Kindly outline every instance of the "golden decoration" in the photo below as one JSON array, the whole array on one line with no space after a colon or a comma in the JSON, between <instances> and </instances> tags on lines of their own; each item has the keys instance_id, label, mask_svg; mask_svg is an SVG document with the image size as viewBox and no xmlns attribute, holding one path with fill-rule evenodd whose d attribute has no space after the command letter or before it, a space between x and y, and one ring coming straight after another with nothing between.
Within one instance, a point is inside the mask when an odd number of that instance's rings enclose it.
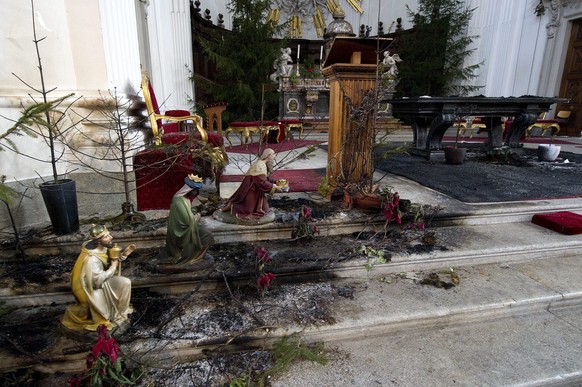
<instances>
[{"instance_id":1,"label":"golden decoration","mask_svg":"<svg viewBox=\"0 0 582 387\"><path fill-rule=\"evenodd\" d=\"M325 27L326 27L324 18L321 9L316 4L315 13L313 16L314 25L318 37L322 37Z\"/></svg>"},{"instance_id":2,"label":"golden decoration","mask_svg":"<svg viewBox=\"0 0 582 387\"><path fill-rule=\"evenodd\" d=\"M361 1L363 0L347 0L347 1L354 10L360 14L364 12L361 6Z\"/></svg>"},{"instance_id":3,"label":"golden decoration","mask_svg":"<svg viewBox=\"0 0 582 387\"><path fill-rule=\"evenodd\" d=\"M300 16L295 15L290 17L290 21L289 34L290 38L302 38L302 22Z\"/></svg>"},{"instance_id":4,"label":"golden decoration","mask_svg":"<svg viewBox=\"0 0 582 387\"><path fill-rule=\"evenodd\" d=\"M278 24L280 19L280 9L271 9L268 14L267 20L272 23L274 24Z\"/></svg>"}]
</instances>

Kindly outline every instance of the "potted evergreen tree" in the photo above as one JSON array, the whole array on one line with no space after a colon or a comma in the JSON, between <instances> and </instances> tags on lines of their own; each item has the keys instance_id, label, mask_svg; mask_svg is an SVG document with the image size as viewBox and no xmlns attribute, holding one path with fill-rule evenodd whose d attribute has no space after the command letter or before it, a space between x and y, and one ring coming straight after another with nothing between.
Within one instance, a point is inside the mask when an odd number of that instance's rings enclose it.
<instances>
[{"instance_id":1,"label":"potted evergreen tree","mask_svg":"<svg viewBox=\"0 0 582 387\"><path fill-rule=\"evenodd\" d=\"M78 231L79 225L76 190L76 185L73 180L61 177L57 171L57 165L63 154L57 151L57 143L66 130L74 125L68 126L67 113L75 101L69 101L75 94L70 94L53 99L49 98L49 94L55 91L55 88L49 90L46 86L39 47L39 43L45 38L37 39L34 6L34 0L31 0L31 8L33 35L33 41L36 50L38 67L40 78L40 87L32 86L13 73L16 77L36 93L40 95L38 101L32 94L33 103L23 108L21 116L8 131L20 130L28 133L32 133L43 138L47 144L50 154L50 162L52 170L52 179L43 181L39 186L55 234L67 234Z\"/></svg>"}]
</instances>

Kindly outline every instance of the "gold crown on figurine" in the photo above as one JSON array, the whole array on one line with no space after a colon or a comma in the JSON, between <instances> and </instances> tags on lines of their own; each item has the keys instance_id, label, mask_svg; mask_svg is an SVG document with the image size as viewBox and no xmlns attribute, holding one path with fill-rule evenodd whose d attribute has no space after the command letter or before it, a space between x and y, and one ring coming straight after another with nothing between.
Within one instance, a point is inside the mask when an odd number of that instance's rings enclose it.
<instances>
[{"instance_id":1,"label":"gold crown on figurine","mask_svg":"<svg viewBox=\"0 0 582 387\"><path fill-rule=\"evenodd\" d=\"M203 181L203 179L197 175L191 174L190 173L187 177L190 181L198 183L202 183Z\"/></svg>"},{"instance_id":2,"label":"gold crown on figurine","mask_svg":"<svg viewBox=\"0 0 582 387\"><path fill-rule=\"evenodd\" d=\"M109 233L105 225L98 225L92 224L89 234L92 240L94 240L99 239Z\"/></svg>"}]
</instances>

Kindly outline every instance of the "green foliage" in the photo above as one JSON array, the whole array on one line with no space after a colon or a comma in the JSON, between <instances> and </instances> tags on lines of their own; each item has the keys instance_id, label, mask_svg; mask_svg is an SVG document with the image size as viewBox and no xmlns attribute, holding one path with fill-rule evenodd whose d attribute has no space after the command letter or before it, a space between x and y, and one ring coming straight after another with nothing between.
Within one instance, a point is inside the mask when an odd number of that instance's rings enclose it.
<instances>
[{"instance_id":1,"label":"green foliage","mask_svg":"<svg viewBox=\"0 0 582 387\"><path fill-rule=\"evenodd\" d=\"M282 26L273 24L267 20L267 14L271 7L269 0L231 0L227 7L232 17L233 32L217 30L212 38L207 40L201 37L197 37L205 53L216 64L217 70L216 83L206 82L200 86L204 87L214 101L205 101L209 102L225 101L230 105L224 119L231 120L257 120L261 118L263 84L265 88L265 117L272 117L277 115L278 97L273 83L268 79L273 70L272 65L284 43L272 39L282 30ZM200 77L194 77L195 82L201 82Z\"/></svg>"},{"instance_id":2,"label":"green foliage","mask_svg":"<svg viewBox=\"0 0 582 387\"><path fill-rule=\"evenodd\" d=\"M466 82L476 77L475 73L482 63L465 66L465 61L475 49L470 48L472 43L478 36L467 35L467 29L474 10L467 7L464 0L419 0L419 9L417 13L413 13L407 6L408 14L414 26L413 30L402 35L399 46L399 53L403 61L399 67L399 73L400 81L397 87L397 95L402 96L410 96L429 95L433 96L464 95L477 90L482 87L469 85Z\"/></svg>"},{"instance_id":3,"label":"green foliage","mask_svg":"<svg viewBox=\"0 0 582 387\"><path fill-rule=\"evenodd\" d=\"M37 102L28 107L24 108L21 112L21 116L9 130L5 134L13 133L19 135L21 132L33 137L37 137L38 134L42 135L38 128L45 128L51 132L55 137L58 133L56 125L57 122L47 119L48 116L53 113L58 113L57 109L61 103L74 95L73 93L61 97L47 102Z\"/></svg>"},{"instance_id":4,"label":"green foliage","mask_svg":"<svg viewBox=\"0 0 582 387\"><path fill-rule=\"evenodd\" d=\"M6 178L5 174L0 177L0 201L2 201L9 205L11 205L13 200L18 198L20 197L20 193L9 187L4 184Z\"/></svg>"},{"instance_id":5,"label":"green foliage","mask_svg":"<svg viewBox=\"0 0 582 387\"><path fill-rule=\"evenodd\" d=\"M377 264L384 264L390 261L391 259L390 257L386 258L384 250L376 249L368 246L362 245L358 248L358 253L362 254L367 258L367 262L364 266L368 272Z\"/></svg>"},{"instance_id":6,"label":"green foliage","mask_svg":"<svg viewBox=\"0 0 582 387\"><path fill-rule=\"evenodd\" d=\"M318 191L323 197L327 197L330 192L331 188L332 188L330 183L326 176L323 176L318 186Z\"/></svg>"},{"instance_id":7,"label":"green foliage","mask_svg":"<svg viewBox=\"0 0 582 387\"><path fill-rule=\"evenodd\" d=\"M245 376L241 376L243 377L236 378L230 381L231 382L227 385L230 387L246 387L249 385L246 377Z\"/></svg>"},{"instance_id":8,"label":"green foliage","mask_svg":"<svg viewBox=\"0 0 582 387\"><path fill-rule=\"evenodd\" d=\"M323 350L323 344L321 343L311 346L308 345L295 334L285 337L280 341L274 344L271 354L274 364L273 368L266 372L266 376L272 376L287 371L290 364L294 362L294 361L303 360L313 361L323 365L327 363L327 358Z\"/></svg>"}]
</instances>

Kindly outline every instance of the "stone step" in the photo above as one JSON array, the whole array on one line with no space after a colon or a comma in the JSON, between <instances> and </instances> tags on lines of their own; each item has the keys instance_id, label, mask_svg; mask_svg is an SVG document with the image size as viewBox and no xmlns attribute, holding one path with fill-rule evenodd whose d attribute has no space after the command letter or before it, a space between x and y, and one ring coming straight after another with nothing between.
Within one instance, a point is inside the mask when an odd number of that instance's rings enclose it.
<instances>
[{"instance_id":1,"label":"stone step","mask_svg":"<svg viewBox=\"0 0 582 387\"><path fill-rule=\"evenodd\" d=\"M273 321L261 314L267 325L244 329L244 337L238 337L238 333L222 331L218 328L189 340L166 341L148 337L124 345L123 350L147 362L155 357L157 365L172 365L201 358L209 350L231 346L235 351L243 343L245 348L268 348L283 337L296 333L309 342L324 342L331 360L326 366L304 362L293 365L289 372L278 378L275 385L285 386L322 385L373 385L375 381L406 386L427 385L545 385L550 382L556 385L574 385L582 380L582 338L580 334L582 311L582 261L578 255L518 262L460 266L454 269L461 282L449 290L419 283L430 271L386 274L375 267L364 276L343 278L318 283L322 294L331 293L330 303L324 307L329 315L328 323L304 324L275 317ZM240 304L218 297L216 302L208 304L208 297L191 298L182 312L186 317L178 326L218 310L229 310L249 321L248 310L262 310L262 303L240 297ZM41 369L45 372L80 372L84 366L83 351L67 355L43 356ZM34 360L2 354L3 360L0 372L22 367L36 367ZM443 281L450 281L449 270L435 271ZM71 348L72 343L60 341L53 351ZM263 300L264 305L280 304L268 293ZM288 287L287 292L301 294L300 287ZM158 345L160 350L150 351Z\"/></svg>"},{"instance_id":2,"label":"stone step","mask_svg":"<svg viewBox=\"0 0 582 387\"><path fill-rule=\"evenodd\" d=\"M395 253L389 263L374 265L374 272L386 275L405 272L447 269L453 267L494 263L512 264L535 259L558 258L578 255L582 247L582 237L563 235L527 222L478 225L454 225L431 228L438 247L424 253ZM300 264L288 264L273 268L275 272L282 278L286 277L289 282L301 281L302 277L308 275L341 278L365 278L368 274L365 267L367 261L363 258L344 262L339 262L330 267L305 267ZM11 289L4 289L0 294L0 301L17 306L36 305L69 302L71 298L68 289L68 283L54 283L43 287L43 294L23 294ZM187 292L200 282L200 275L184 273L166 277L140 278L133 281L133 288L164 289L168 292L177 294ZM236 275L229 275L232 280L240 278L243 282L254 275L254 267L240 269ZM211 289L222 282L222 277L216 275L206 280L205 287ZM369 225L365 229L359 222L351 232L358 232L368 230L382 230L380 226ZM148 236L143 236L143 241L137 239L135 234L132 239L125 241L121 238L123 244L130 241L140 246L147 240ZM338 232L339 225L332 223L327 226L327 233ZM225 232L223 238L232 237L232 233ZM278 231L290 235L291 229ZM275 240L276 238L272 230L266 229ZM241 240L241 236L237 234L235 242Z\"/></svg>"},{"instance_id":3,"label":"stone step","mask_svg":"<svg viewBox=\"0 0 582 387\"><path fill-rule=\"evenodd\" d=\"M324 329L309 329L302 334L316 340L325 340L327 349L331 352L331 360L326 366L305 362L294 364L286 374L275 382L275 386L334 385L365 385L434 386L513 385L536 386L547 385L573 386L582 383L582 338L580 334L582 311L582 260L577 257L546 259L510 264L495 264L462 267L456 271L460 278L460 285L448 290L420 286L414 282L418 277L408 275L387 280L372 273L368 281L355 286L353 299L342 298L333 306L340 316L332 332Z\"/></svg>"}]
</instances>

